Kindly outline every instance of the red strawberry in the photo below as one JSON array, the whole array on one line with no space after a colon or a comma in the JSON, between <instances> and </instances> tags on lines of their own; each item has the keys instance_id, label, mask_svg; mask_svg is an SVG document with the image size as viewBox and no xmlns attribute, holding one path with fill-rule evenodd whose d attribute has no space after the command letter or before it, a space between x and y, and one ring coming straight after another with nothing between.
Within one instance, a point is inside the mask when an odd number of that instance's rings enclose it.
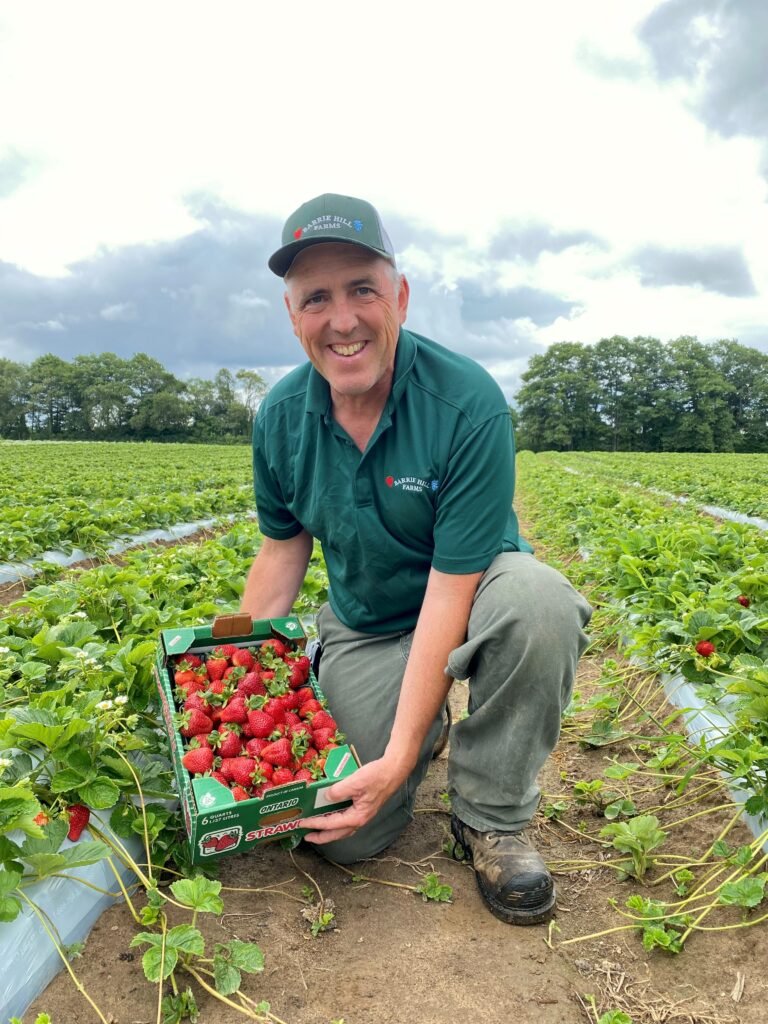
<instances>
[{"instance_id":1,"label":"red strawberry","mask_svg":"<svg viewBox=\"0 0 768 1024\"><path fill-rule=\"evenodd\" d=\"M184 701L183 708L185 710L197 709L210 717L213 710L212 706L198 693L193 693Z\"/></svg>"},{"instance_id":2,"label":"red strawberry","mask_svg":"<svg viewBox=\"0 0 768 1024\"><path fill-rule=\"evenodd\" d=\"M232 658L233 656L240 648L233 644L223 644L214 649L211 655L216 658L222 658L228 660Z\"/></svg>"},{"instance_id":3,"label":"red strawberry","mask_svg":"<svg viewBox=\"0 0 768 1024\"><path fill-rule=\"evenodd\" d=\"M737 601L741 606L746 608L750 607L751 602L748 596L742 594L737 597Z\"/></svg>"},{"instance_id":4,"label":"red strawberry","mask_svg":"<svg viewBox=\"0 0 768 1024\"><path fill-rule=\"evenodd\" d=\"M285 709L280 699L275 697L270 697L264 705L263 710L272 717L277 725L285 720Z\"/></svg>"},{"instance_id":5,"label":"red strawberry","mask_svg":"<svg viewBox=\"0 0 768 1024\"><path fill-rule=\"evenodd\" d=\"M289 669L289 685L293 691L302 687L306 682L309 676L310 662L308 657L302 655L291 661L287 662Z\"/></svg>"},{"instance_id":6,"label":"red strawberry","mask_svg":"<svg viewBox=\"0 0 768 1024\"><path fill-rule=\"evenodd\" d=\"M304 718L313 713L323 710L322 706L318 700L313 698L303 703L299 709L299 713L303 719Z\"/></svg>"},{"instance_id":7,"label":"red strawberry","mask_svg":"<svg viewBox=\"0 0 768 1024\"><path fill-rule=\"evenodd\" d=\"M226 670L229 666L226 658L218 657L212 655L207 658L206 667L207 676L211 682L221 680Z\"/></svg>"},{"instance_id":8,"label":"red strawberry","mask_svg":"<svg viewBox=\"0 0 768 1024\"><path fill-rule=\"evenodd\" d=\"M278 698L286 711L296 711L300 706L301 702L298 697L298 693L290 689L287 693Z\"/></svg>"},{"instance_id":9,"label":"red strawberry","mask_svg":"<svg viewBox=\"0 0 768 1024\"><path fill-rule=\"evenodd\" d=\"M211 771L210 777L214 779L221 784L228 788L229 788L229 783L225 776L221 772L217 771Z\"/></svg>"},{"instance_id":10,"label":"red strawberry","mask_svg":"<svg viewBox=\"0 0 768 1024\"><path fill-rule=\"evenodd\" d=\"M285 715L284 723L292 729L303 725L302 719L295 713L289 710Z\"/></svg>"},{"instance_id":11,"label":"red strawberry","mask_svg":"<svg viewBox=\"0 0 768 1024\"><path fill-rule=\"evenodd\" d=\"M255 664L255 660L251 652L246 649L239 648L231 655L231 662L233 666L244 668L246 672L250 672L253 668Z\"/></svg>"},{"instance_id":12,"label":"red strawberry","mask_svg":"<svg viewBox=\"0 0 768 1024\"><path fill-rule=\"evenodd\" d=\"M704 640L697 643L695 649L698 654L703 657L708 658L715 653L716 649L714 644L710 641Z\"/></svg>"},{"instance_id":13,"label":"red strawberry","mask_svg":"<svg viewBox=\"0 0 768 1024\"><path fill-rule=\"evenodd\" d=\"M275 770L274 766L267 761L261 760L259 763L259 769L260 773L266 781L271 781Z\"/></svg>"},{"instance_id":14,"label":"red strawberry","mask_svg":"<svg viewBox=\"0 0 768 1024\"><path fill-rule=\"evenodd\" d=\"M214 725L212 718L206 715L201 711L195 708L183 712L179 718L180 724L179 730L182 735L188 738L200 734L206 734L212 731Z\"/></svg>"},{"instance_id":15,"label":"red strawberry","mask_svg":"<svg viewBox=\"0 0 768 1024\"><path fill-rule=\"evenodd\" d=\"M73 804L68 809L69 826L68 835L68 839L72 841L78 841L83 831L87 827L90 816L90 809L82 804Z\"/></svg>"},{"instance_id":16,"label":"red strawberry","mask_svg":"<svg viewBox=\"0 0 768 1024\"><path fill-rule=\"evenodd\" d=\"M302 780L308 783L315 781L311 771L308 768L304 767L298 770L295 775L295 780L298 781Z\"/></svg>"},{"instance_id":17,"label":"red strawberry","mask_svg":"<svg viewBox=\"0 0 768 1024\"><path fill-rule=\"evenodd\" d=\"M318 729L313 731L313 744L319 752L327 749L330 743L338 743L338 735L336 730L326 729Z\"/></svg>"},{"instance_id":18,"label":"red strawberry","mask_svg":"<svg viewBox=\"0 0 768 1024\"><path fill-rule=\"evenodd\" d=\"M269 741L265 738L251 738L245 745L245 749L249 757L259 757L265 746L269 745Z\"/></svg>"},{"instance_id":19,"label":"red strawberry","mask_svg":"<svg viewBox=\"0 0 768 1024\"><path fill-rule=\"evenodd\" d=\"M237 690L246 697L254 695L267 695L266 687L259 673L255 671L250 671L237 682Z\"/></svg>"},{"instance_id":20,"label":"red strawberry","mask_svg":"<svg viewBox=\"0 0 768 1024\"><path fill-rule=\"evenodd\" d=\"M264 653L265 652L274 654L276 657L283 658L287 651L286 645L276 638L271 638L266 640L261 644L260 653Z\"/></svg>"},{"instance_id":21,"label":"red strawberry","mask_svg":"<svg viewBox=\"0 0 768 1024\"><path fill-rule=\"evenodd\" d=\"M221 771L230 781L242 786L250 786L253 781L253 775L258 766L254 758L239 756L231 758L222 758Z\"/></svg>"},{"instance_id":22,"label":"red strawberry","mask_svg":"<svg viewBox=\"0 0 768 1024\"><path fill-rule=\"evenodd\" d=\"M202 692L206 688L207 682L207 676L203 673L197 673L193 672L184 675L190 678L174 679L178 699L183 699L187 698L196 693Z\"/></svg>"},{"instance_id":23,"label":"red strawberry","mask_svg":"<svg viewBox=\"0 0 768 1024\"><path fill-rule=\"evenodd\" d=\"M300 706L310 700L315 699L315 694L311 687L306 686L296 691Z\"/></svg>"},{"instance_id":24,"label":"red strawberry","mask_svg":"<svg viewBox=\"0 0 768 1024\"><path fill-rule=\"evenodd\" d=\"M207 747L196 747L188 750L182 758L182 764L192 775L203 774L212 768L214 760L214 755L212 750Z\"/></svg>"},{"instance_id":25,"label":"red strawberry","mask_svg":"<svg viewBox=\"0 0 768 1024\"><path fill-rule=\"evenodd\" d=\"M250 795L246 789L239 785L233 786L231 791L236 801L241 801L251 799ZM218 849L223 849L220 842ZM232 845L230 842L228 846Z\"/></svg>"},{"instance_id":26,"label":"red strawberry","mask_svg":"<svg viewBox=\"0 0 768 1024\"><path fill-rule=\"evenodd\" d=\"M322 709L308 716L310 720L313 730L318 729L329 729L336 730L338 727L336 722L330 714L326 710Z\"/></svg>"},{"instance_id":27,"label":"red strawberry","mask_svg":"<svg viewBox=\"0 0 768 1024\"><path fill-rule=\"evenodd\" d=\"M269 737L274 730L276 724L273 717L264 710L255 709L248 712L247 719L251 736L259 739Z\"/></svg>"},{"instance_id":28,"label":"red strawberry","mask_svg":"<svg viewBox=\"0 0 768 1024\"><path fill-rule=\"evenodd\" d=\"M294 780L294 774L288 767L279 767L274 770L271 781L275 787L286 784Z\"/></svg>"},{"instance_id":29,"label":"red strawberry","mask_svg":"<svg viewBox=\"0 0 768 1024\"><path fill-rule=\"evenodd\" d=\"M314 746L310 746L302 756L300 760L302 765L307 765L312 763L318 755L318 750Z\"/></svg>"},{"instance_id":30,"label":"red strawberry","mask_svg":"<svg viewBox=\"0 0 768 1024\"><path fill-rule=\"evenodd\" d=\"M37 825L42 827L50 822L50 817L44 812L42 811L33 818L33 822Z\"/></svg>"},{"instance_id":31,"label":"red strawberry","mask_svg":"<svg viewBox=\"0 0 768 1024\"><path fill-rule=\"evenodd\" d=\"M291 744L287 738L283 737L265 747L261 755L262 759L278 767L285 767L291 764L293 760L293 753L291 748Z\"/></svg>"},{"instance_id":32,"label":"red strawberry","mask_svg":"<svg viewBox=\"0 0 768 1024\"><path fill-rule=\"evenodd\" d=\"M236 757L242 752L243 746L243 742L236 728L232 729L225 726L219 728L218 734L221 738L217 746L217 752L222 757Z\"/></svg>"},{"instance_id":33,"label":"red strawberry","mask_svg":"<svg viewBox=\"0 0 768 1024\"><path fill-rule=\"evenodd\" d=\"M237 838L231 835L226 835L219 838L216 847L217 853L225 851L237 845ZM235 799L249 799L247 792L245 797L235 795Z\"/></svg>"},{"instance_id":34,"label":"red strawberry","mask_svg":"<svg viewBox=\"0 0 768 1024\"><path fill-rule=\"evenodd\" d=\"M193 654L187 653L179 656L175 662L176 667L181 670L190 669L194 669L200 667L203 663L201 658Z\"/></svg>"},{"instance_id":35,"label":"red strawberry","mask_svg":"<svg viewBox=\"0 0 768 1024\"><path fill-rule=\"evenodd\" d=\"M219 721L223 723L229 722L236 723L244 723L247 719L247 709L245 703L245 699L241 697L233 697L221 710Z\"/></svg>"}]
</instances>

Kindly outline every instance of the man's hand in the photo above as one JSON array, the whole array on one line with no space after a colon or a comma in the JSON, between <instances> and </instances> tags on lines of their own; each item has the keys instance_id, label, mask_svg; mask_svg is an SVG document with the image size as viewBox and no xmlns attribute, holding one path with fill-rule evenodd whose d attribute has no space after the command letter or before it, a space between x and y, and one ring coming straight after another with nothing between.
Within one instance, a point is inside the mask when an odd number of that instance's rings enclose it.
<instances>
[{"instance_id":1,"label":"man's hand","mask_svg":"<svg viewBox=\"0 0 768 1024\"><path fill-rule=\"evenodd\" d=\"M333 802L352 799L352 806L339 811L300 821L300 827L316 829L303 837L308 841L321 845L349 837L373 819L387 800L403 783L409 774L395 771L384 757L364 765L351 775L325 790L323 794Z\"/></svg>"}]
</instances>

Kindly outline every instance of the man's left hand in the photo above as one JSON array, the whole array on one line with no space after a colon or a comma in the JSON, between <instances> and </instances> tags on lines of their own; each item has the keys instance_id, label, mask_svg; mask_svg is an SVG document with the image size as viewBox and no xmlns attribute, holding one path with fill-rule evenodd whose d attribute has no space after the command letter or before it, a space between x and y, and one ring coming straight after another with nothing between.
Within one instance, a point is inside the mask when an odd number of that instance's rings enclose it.
<instances>
[{"instance_id":1,"label":"man's left hand","mask_svg":"<svg viewBox=\"0 0 768 1024\"><path fill-rule=\"evenodd\" d=\"M407 778L407 773L395 772L384 757L364 765L351 775L325 790L325 797L334 803L352 799L352 805L345 809L301 821L300 826L315 829L304 837L307 841L321 845L350 837L374 818L384 804Z\"/></svg>"}]
</instances>

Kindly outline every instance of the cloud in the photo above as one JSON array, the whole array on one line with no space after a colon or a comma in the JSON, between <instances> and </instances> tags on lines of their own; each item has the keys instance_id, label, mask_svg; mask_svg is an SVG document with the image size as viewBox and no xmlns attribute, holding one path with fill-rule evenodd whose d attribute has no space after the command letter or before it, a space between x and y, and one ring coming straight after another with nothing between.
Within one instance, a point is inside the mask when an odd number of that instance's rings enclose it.
<instances>
[{"instance_id":1,"label":"cloud","mask_svg":"<svg viewBox=\"0 0 768 1024\"><path fill-rule=\"evenodd\" d=\"M0 199L10 195L22 185L31 173L33 166L33 162L18 150L10 149L4 155L0 156Z\"/></svg>"},{"instance_id":2,"label":"cloud","mask_svg":"<svg viewBox=\"0 0 768 1024\"><path fill-rule=\"evenodd\" d=\"M589 244L602 248L606 248L606 243L589 231L559 231L546 224L532 224L517 226L505 226L491 241L490 254L494 259L534 261L544 252L558 253L579 245Z\"/></svg>"},{"instance_id":3,"label":"cloud","mask_svg":"<svg viewBox=\"0 0 768 1024\"><path fill-rule=\"evenodd\" d=\"M736 248L715 246L697 251L667 249L650 246L637 250L630 260L639 271L642 284L657 287L668 285L698 285L709 291L732 297L755 296L757 292L748 266L742 252Z\"/></svg>"},{"instance_id":4,"label":"cloud","mask_svg":"<svg viewBox=\"0 0 768 1024\"><path fill-rule=\"evenodd\" d=\"M462 298L462 317L468 323L485 322L503 319L516 320L527 319L540 326L552 323L559 317L568 316L577 308L577 304L564 300L555 294L527 286L521 286L507 290L483 291L475 281L464 280L459 282Z\"/></svg>"},{"instance_id":5,"label":"cloud","mask_svg":"<svg viewBox=\"0 0 768 1024\"><path fill-rule=\"evenodd\" d=\"M765 40L768 35L768 7L763 0L668 0L651 13L639 29L638 36L647 47L659 77L664 80L681 79L692 87L691 106L709 127L725 137L744 135L764 140L768 135L768 106L765 89Z\"/></svg>"}]
</instances>

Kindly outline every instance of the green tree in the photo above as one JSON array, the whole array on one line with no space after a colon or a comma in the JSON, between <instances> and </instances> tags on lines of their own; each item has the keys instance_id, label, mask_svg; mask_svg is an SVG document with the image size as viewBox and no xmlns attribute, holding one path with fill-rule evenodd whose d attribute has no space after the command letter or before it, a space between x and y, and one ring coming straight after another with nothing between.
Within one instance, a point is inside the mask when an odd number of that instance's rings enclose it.
<instances>
[{"instance_id":1,"label":"green tree","mask_svg":"<svg viewBox=\"0 0 768 1024\"><path fill-rule=\"evenodd\" d=\"M0 357L0 437L12 439L24 439L30 435L26 420L29 403L29 372L27 366Z\"/></svg>"},{"instance_id":2,"label":"green tree","mask_svg":"<svg viewBox=\"0 0 768 1024\"><path fill-rule=\"evenodd\" d=\"M535 451L595 449L602 446L607 431L599 415L599 390L595 379L592 350L578 343L564 342L553 344L544 354L532 356L528 369L522 376L524 384L516 396L520 416L519 447Z\"/></svg>"}]
</instances>

